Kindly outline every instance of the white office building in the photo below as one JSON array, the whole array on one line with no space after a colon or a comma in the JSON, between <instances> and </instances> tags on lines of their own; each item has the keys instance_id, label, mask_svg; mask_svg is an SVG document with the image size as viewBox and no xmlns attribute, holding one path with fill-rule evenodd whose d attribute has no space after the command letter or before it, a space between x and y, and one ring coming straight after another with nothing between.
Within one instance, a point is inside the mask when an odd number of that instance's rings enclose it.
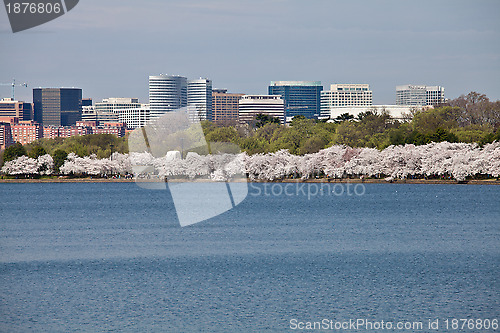
<instances>
[{"instance_id":1,"label":"white office building","mask_svg":"<svg viewBox=\"0 0 500 333\"><path fill-rule=\"evenodd\" d=\"M119 122L119 111L124 109L137 108L142 107L137 98L108 98L96 103L95 104L96 121L101 122Z\"/></svg>"},{"instance_id":2,"label":"white office building","mask_svg":"<svg viewBox=\"0 0 500 333\"><path fill-rule=\"evenodd\" d=\"M352 115L356 118L360 113L369 112L373 112L377 114L388 113L392 119L403 119L409 116L413 111L422 109L422 107L416 106L392 105L372 105L370 106L354 106L334 107L329 109L328 113L324 113L319 119L329 119L333 120L339 116L343 114L348 114Z\"/></svg>"},{"instance_id":3,"label":"white office building","mask_svg":"<svg viewBox=\"0 0 500 333\"><path fill-rule=\"evenodd\" d=\"M187 100L189 116L192 121L197 120L212 120L212 81L204 78L193 80L188 80L187 96Z\"/></svg>"},{"instance_id":4,"label":"white office building","mask_svg":"<svg viewBox=\"0 0 500 333\"><path fill-rule=\"evenodd\" d=\"M444 94L444 88L440 86L411 85L410 85L401 85L396 87L396 104L399 105L424 106L432 106L444 103L446 100Z\"/></svg>"},{"instance_id":5,"label":"white office building","mask_svg":"<svg viewBox=\"0 0 500 333\"><path fill-rule=\"evenodd\" d=\"M150 104L142 104L141 107L137 108L123 109L119 111L119 122L126 123L128 129L134 129L146 126L150 119Z\"/></svg>"},{"instance_id":6,"label":"white office building","mask_svg":"<svg viewBox=\"0 0 500 333\"><path fill-rule=\"evenodd\" d=\"M267 115L273 117L279 118L281 123L284 124L285 116L284 101L280 95L243 95L239 101L239 119L240 123L249 123L254 119L256 115L261 114Z\"/></svg>"},{"instance_id":7,"label":"white office building","mask_svg":"<svg viewBox=\"0 0 500 333\"><path fill-rule=\"evenodd\" d=\"M361 107L371 106L373 102L372 92L368 84L332 84L329 90L321 91L321 98L320 115L323 117L330 115L333 108L346 107L363 106Z\"/></svg>"},{"instance_id":8,"label":"white office building","mask_svg":"<svg viewBox=\"0 0 500 333\"><path fill-rule=\"evenodd\" d=\"M82 121L89 121L96 122L97 120L97 116L95 108L96 107L91 105L89 106L82 106Z\"/></svg>"},{"instance_id":9,"label":"white office building","mask_svg":"<svg viewBox=\"0 0 500 333\"><path fill-rule=\"evenodd\" d=\"M186 77L161 74L157 76L149 76L149 92L150 116L152 120L157 118L167 112L174 111L180 108L187 106L187 94L188 86Z\"/></svg>"}]
</instances>

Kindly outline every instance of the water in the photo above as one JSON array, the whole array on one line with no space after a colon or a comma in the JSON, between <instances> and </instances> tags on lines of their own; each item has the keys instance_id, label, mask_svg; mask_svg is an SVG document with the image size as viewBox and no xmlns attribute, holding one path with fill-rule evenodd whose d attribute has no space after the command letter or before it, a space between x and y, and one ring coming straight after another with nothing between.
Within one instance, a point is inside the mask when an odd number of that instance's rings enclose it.
<instances>
[{"instance_id":1,"label":"water","mask_svg":"<svg viewBox=\"0 0 500 333\"><path fill-rule=\"evenodd\" d=\"M333 195L325 189L312 196L318 188L292 188L285 196L282 184L252 184L247 199L236 208L210 220L185 228L179 227L169 192L145 190L130 183L55 184L0 184L0 332L128 331L133 332L234 332L291 331L291 321L354 320L423 322L425 329L406 329L399 332L428 332L427 321L439 319L439 332L458 332L443 327L446 318L500 319L500 186L369 184L357 194ZM349 332L371 332L363 327Z\"/></svg>"}]
</instances>

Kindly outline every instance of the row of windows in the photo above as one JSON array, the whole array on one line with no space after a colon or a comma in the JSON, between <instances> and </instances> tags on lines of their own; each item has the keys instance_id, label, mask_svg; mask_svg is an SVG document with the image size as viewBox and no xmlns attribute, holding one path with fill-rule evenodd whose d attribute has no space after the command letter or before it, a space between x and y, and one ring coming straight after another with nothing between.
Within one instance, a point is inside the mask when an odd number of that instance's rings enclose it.
<instances>
[{"instance_id":1,"label":"row of windows","mask_svg":"<svg viewBox=\"0 0 500 333\"><path fill-rule=\"evenodd\" d=\"M372 96L372 94L370 91L369 93L365 92L326 92L321 94L322 97L327 96L361 96Z\"/></svg>"},{"instance_id":2,"label":"row of windows","mask_svg":"<svg viewBox=\"0 0 500 333\"><path fill-rule=\"evenodd\" d=\"M241 108L240 106L239 111L240 112L252 112L262 110L266 111L267 110L273 110L280 111L285 110L281 107L282 108L276 107L255 107Z\"/></svg>"},{"instance_id":3,"label":"row of windows","mask_svg":"<svg viewBox=\"0 0 500 333\"><path fill-rule=\"evenodd\" d=\"M368 91L368 88L338 88L339 91Z\"/></svg>"},{"instance_id":4,"label":"row of windows","mask_svg":"<svg viewBox=\"0 0 500 333\"><path fill-rule=\"evenodd\" d=\"M371 101L372 97L370 96L355 95L349 96L341 95L343 96L331 96L328 98L322 98L322 101L327 100L332 100L349 99L370 99Z\"/></svg>"}]
</instances>

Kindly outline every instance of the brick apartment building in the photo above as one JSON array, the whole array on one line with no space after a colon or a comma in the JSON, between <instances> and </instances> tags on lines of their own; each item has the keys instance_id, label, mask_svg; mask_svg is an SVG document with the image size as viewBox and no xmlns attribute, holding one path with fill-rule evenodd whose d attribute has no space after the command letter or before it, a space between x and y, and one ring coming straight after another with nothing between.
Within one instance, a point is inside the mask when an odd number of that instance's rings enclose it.
<instances>
[{"instance_id":1,"label":"brick apartment building","mask_svg":"<svg viewBox=\"0 0 500 333\"><path fill-rule=\"evenodd\" d=\"M44 127L43 132L43 138L54 138L58 137L67 138L73 136L79 136L91 134L110 134L114 135L118 137L122 137L125 135L126 125L125 123L118 123L120 122L98 124L97 122L93 121L77 121L74 126L48 126Z\"/></svg>"},{"instance_id":2,"label":"brick apartment building","mask_svg":"<svg viewBox=\"0 0 500 333\"><path fill-rule=\"evenodd\" d=\"M41 125L32 120L21 120L17 117L0 117L0 148L3 149L16 142L18 142L24 145L35 141L43 137L43 130Z\"/></svg>"}]
</instances>

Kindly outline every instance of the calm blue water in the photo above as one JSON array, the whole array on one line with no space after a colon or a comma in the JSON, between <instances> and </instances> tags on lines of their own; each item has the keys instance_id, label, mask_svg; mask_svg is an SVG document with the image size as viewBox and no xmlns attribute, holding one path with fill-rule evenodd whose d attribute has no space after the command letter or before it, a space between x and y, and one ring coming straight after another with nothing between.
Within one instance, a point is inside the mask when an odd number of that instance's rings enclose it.
<instances>
[{"instance_id":1,"label":"calm blue water","mask_svg":"<svg viewBox=\"0 0 500 333\"><path fill-rule=\"evenodd\" d=\"M308 198L308 188L286 195L272 196L271 192L280 193L280 184L252 184L247 199L234 209L208 221L185 228L179 227L169 192L140 189L134 184L0 184L0 332L89 332L112 331L148 332L239 332L290 331L290 321L346 320L363 318L373 321L422 321L426 326L429 319L463 318L500 319L500 186L366 184L363 195L330 195L326 190ZM437 332L452 331L441 326Z\"/></svg>"}]
</instances>

